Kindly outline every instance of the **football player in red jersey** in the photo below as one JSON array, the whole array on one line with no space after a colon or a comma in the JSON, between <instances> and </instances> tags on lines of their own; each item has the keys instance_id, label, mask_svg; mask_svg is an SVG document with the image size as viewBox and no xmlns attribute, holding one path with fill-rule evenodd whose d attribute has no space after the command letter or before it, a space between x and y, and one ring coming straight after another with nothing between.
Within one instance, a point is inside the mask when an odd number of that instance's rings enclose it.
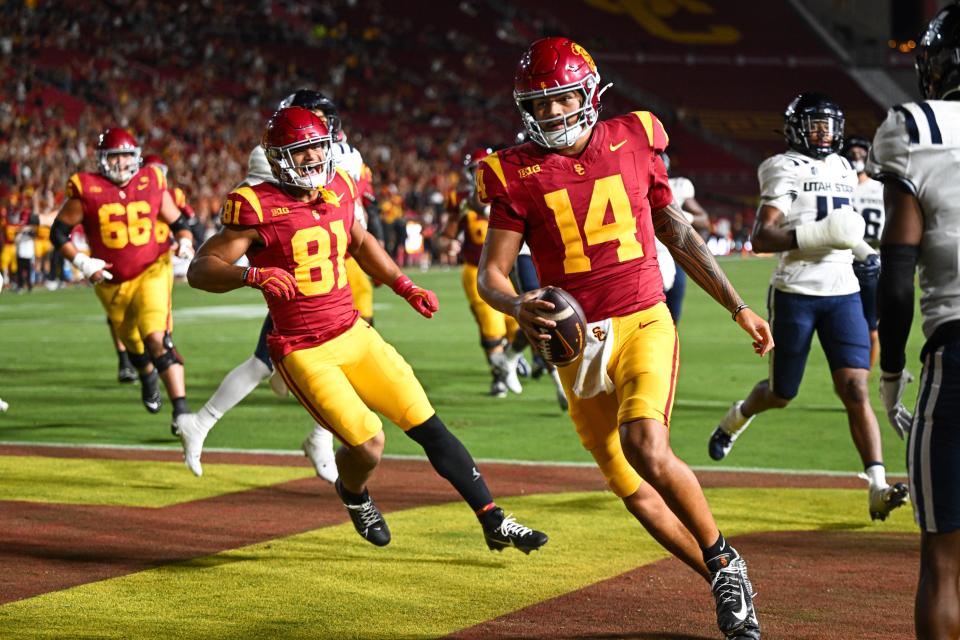
<instances>
[{"instance_id":1,"label":"football player in red jersey","mask_svg":"<svg viewBox=\"0 0 960 640\"><path fill-rule=\"evenodd\" d=\"M114 329L126 348L130 359L139 372L142 402L150 413L159 413L162 403L157 381L162 378L173 407L173 417L190 412L186 400L183 361L168 335L171 310L171 292L168 273L170 257L166 247L156 240L160 222L176 233L179 255L192 257L192 236L181 220L181 214L168 192L165 178L159 170L142 168L140 147L130 133L120 128L109 128L101 134L97 147L99 173L76 173L69 179L66 190L67 197L51 227L51 240L64 256L92 283ZM76 225L82 225L93 255L80 253L69 237Z\"/></svg>"},{"instance_id":2,"label":"football player in red jersey","mask_svg":"<svg viewBox=\"0 0 960 640\"><path fill-rule=\"evenodd\" d=\"M563 287L579 301L587 316L589 340L582 359L559 370L569 401L569 410L584 447L592 454L612 490L656 540L711 582L719 627L728 638L760 638L745 561L721 536L695 474L670 448L668 428L679 359L676 329L665 303L654 243L656 234L691 277L729 311L754 342L754 350L762 356L774 346L767 323L744 304L700 238L675 206L660 154L667 145L667 133L653 113L638 111L598 123L602 90L595 62L581 46L561 36L534 42L521 59L516 73L514 96L530 141L487 156L477 173L479 199L492 205L490 225L479 270L479 292L493 307L515 316L523 329L533 340L544 340L553 323L542 316L553 306L536 298L537 291L514 295L508 276L524 239L529 244L542 284Z\"/></svg>"},{"instance_id":3,"label":"football player in red jersey","mask_svg":"<svg viewBox=\"0 0 960 640\"><path fill-rule=\"evenodd\" d=\"M192 286L219 293L247 286L262 289L274 324L268 340L271 359L287 386L317 422L324 425L344 443L336 453L339 480L334 484L360 536L380 547L390 542L389 528L367 491L367 482L380 460L384 445L383 427L375 411L390 418L421 446L437 472L452 484L478 516L489 548L498 550L512 546L529 553L547 543L547 535L519 524L496 505L469 452L437 416L408 363L354 310L344 263L346 252L372 277L388 284L417 311L429 319L439 308L436 297L407 278L355 216L356 185L346 172L334 168L330 131L322 120L304 108L291 107L278 110L269 121L262 141L276 181L237 189L227 196L223 209L223 229L203 244L187 275ZM199 456L204 432L188 437L182 431L185 457ZM233 263L246 253L251 265L243 269Z\"/></svg>"},{"instance_id":4,"label":"football player in red jersey","mask_svg":"<svg viewBox=\"0 0 960 640\"><path fill-rule=\"evenodd\" d=\"M438 239L438 245L443 252L459 244L462 263L462 285L471 310L480 332L480 343L486 356L493 378L489 394L495 397L506 397L508 389L516 393L523 392L516 371L520 354L511 350L509 354L505 352L516 335L518 325L512 317L490 307L480 296L477 290L477 269L488 225L488 207L475 201L475 170L481 160L492 152L492 148L480 147L464 157L464 174L467 179L467 189L452 190L447 197L447 206L450 216L446 226Z\"/></svg>"}]
</instances>

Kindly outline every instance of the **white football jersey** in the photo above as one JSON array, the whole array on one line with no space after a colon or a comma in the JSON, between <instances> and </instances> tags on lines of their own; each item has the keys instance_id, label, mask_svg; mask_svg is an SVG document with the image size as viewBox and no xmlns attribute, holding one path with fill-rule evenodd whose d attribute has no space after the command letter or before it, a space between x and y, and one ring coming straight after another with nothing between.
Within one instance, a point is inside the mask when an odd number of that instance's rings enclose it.
<instances>
[{"instance_id":1,"label":"white football jersey","mask_svg":"<svg viewBox=\"0 0 960 640\"><path fill-rule=\"evenodd\" d=\"M924 233L920 248L918 276L922 293L920 302L925 336L929 338L935 329L944 322L960 319L960 181L957 176L960 165L960 102L930 100L926 102L910 103L893 107L876 133L867 161L867 171L880 181L897 181L915 195L921 206L924 218Z\"/></svg>"},{"instance_id":2,"label":"white football jersey","mask_svg":"<svg viewBox=\"0 0 960 640\"><path fill-rule=\"evenodd\" d=\"M674 196L674 203L677 207L682 209L682 204L688 199L695 197L695 189L693 183L688 179L684 177L668 178L669 185Z\"/></svg>"},{"instance_id":3,"label":"white football jersey","mask_svg":"<svg viewBox=\"0 0 960 640\"><path fill-rule=\"evenodd\" d=\"M874 248L878 247L885 220L885 212L883 196L883 186L881 182L871 179L867 179L857 185L852 201L853 208L864 217L865 224L864 240Z\"/></svg>"},{"instance_id":4,"label":"white football jersey","mask_svg":"<svg viewBox=\"0 0 960 640\"><path fill-rule=\"evenodd\" d=\"M857 181L856 173L845 159L835 153L819 160L791 150L767 159L760 166L758 172L762 205L773 206L785 214L782 227L789 230L825 218L831 211L850 206ZM824 248L796 249L780 253L778 266L771 279L771 285L781 291L815 296L846 295L859 291L859 284L852 270L853 253L849 250Z\"/></svg>"},{"instance_id":5,"label":"white football jersey","mask_svg":"<svg viewBox=\"0 0 960 640\"><path fill-rule=\"evenodd\" d=\"M695 197L695 189L693 183L688 179L684 177L668 178L669 184L674 197L673 203L685 216L688 222L692 222L695 218L692 214L683 209L683 203L687 200Z\"/></svg>"}]
</instances>

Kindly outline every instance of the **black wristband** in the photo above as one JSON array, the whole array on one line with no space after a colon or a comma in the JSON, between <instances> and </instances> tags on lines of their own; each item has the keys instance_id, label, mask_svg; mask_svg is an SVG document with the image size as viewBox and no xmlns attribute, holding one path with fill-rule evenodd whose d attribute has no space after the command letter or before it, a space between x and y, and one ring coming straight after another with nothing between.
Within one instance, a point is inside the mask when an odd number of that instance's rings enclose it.
<instances>
[{"instance_id":1,"label":"black wristband","mask_svg":"<svg viewBox=\"0 0 960 640\"><path fill-rule=\"evenodd\" d=\"M749 305L745 303L740 303L737 307L732 313L732 319L736 322L737 315L743 310L749 308Z\"/></svg>"},{"instance_id":2,"label":"black wristband","mask_svg":"<svg viewBox=\"0 0 960 640\"><path fill-rule=\"evenodd\" d=\"M247 280L247 276L251 268L250 266L244 268L241 275L241 279L244 285L248 284Z\"/></svg>"}]
</instances>

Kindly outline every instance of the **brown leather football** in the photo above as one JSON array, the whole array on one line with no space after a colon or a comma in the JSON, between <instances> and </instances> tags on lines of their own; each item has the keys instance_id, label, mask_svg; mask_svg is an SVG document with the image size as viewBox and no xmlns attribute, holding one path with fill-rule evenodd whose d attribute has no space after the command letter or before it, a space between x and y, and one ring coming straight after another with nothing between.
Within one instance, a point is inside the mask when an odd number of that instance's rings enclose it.
<instances>
[{"instance_id":1,"label":"brown leather football","mask_svg":"<svg viewBox=\"0 0 960 640\"><path fill-rule=\"evenodd\" d=\"M553 310L537 312L543 317L556 322L556 327L551 329L544 328L543 332L551 335L551 339L542 341L538 345L539 350L546 361L556 366L568 365L580 357L584 349L586 340L586 320L584 312L575 298L568 292L560 288L549 286L537 298L554 304Z\"/></svg>"}]
</instances>

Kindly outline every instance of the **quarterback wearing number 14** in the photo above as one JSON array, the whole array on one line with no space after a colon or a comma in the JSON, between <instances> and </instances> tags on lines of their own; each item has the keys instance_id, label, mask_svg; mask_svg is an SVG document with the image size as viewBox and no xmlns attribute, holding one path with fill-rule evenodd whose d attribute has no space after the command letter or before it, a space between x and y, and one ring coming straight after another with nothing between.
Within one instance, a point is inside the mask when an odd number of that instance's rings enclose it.
<instances>
[{"instance_id":1,"label":"quarterback wearing number 14","mask_svg":"<svg viewBox=\"0 0 960 640\"><path fill-rule=\"evenodd\" d=\"M641 110L598 123L601 89L599 74L592 58L581 46L565 38L547 38L533 43L518 65L513 93L530 141L490 155L483 160L477 173L478 199L491 205L489 229L478 273L480 294L495 308L515 316L526 334L541 341L555 324L541 315L553 306L536 298L538 291L516 296L507 278L522 243L528 242L542 284L563 287L580 302L588 322L588 343L581 359L558 369L581 442L592 455L612 490L657 541L712 583L719 628L727 638L755 640L761 637L745 562L720 533L695 475L670 449L668 429L679 360L677 334L664 298L654 239L657 235L690 277L722 304L753 340L756 353L763 355L773 347L768 324L747 308L674 201L660 154L667 146L667 134L655 115Z\"/></svg>"}]
</instances>

